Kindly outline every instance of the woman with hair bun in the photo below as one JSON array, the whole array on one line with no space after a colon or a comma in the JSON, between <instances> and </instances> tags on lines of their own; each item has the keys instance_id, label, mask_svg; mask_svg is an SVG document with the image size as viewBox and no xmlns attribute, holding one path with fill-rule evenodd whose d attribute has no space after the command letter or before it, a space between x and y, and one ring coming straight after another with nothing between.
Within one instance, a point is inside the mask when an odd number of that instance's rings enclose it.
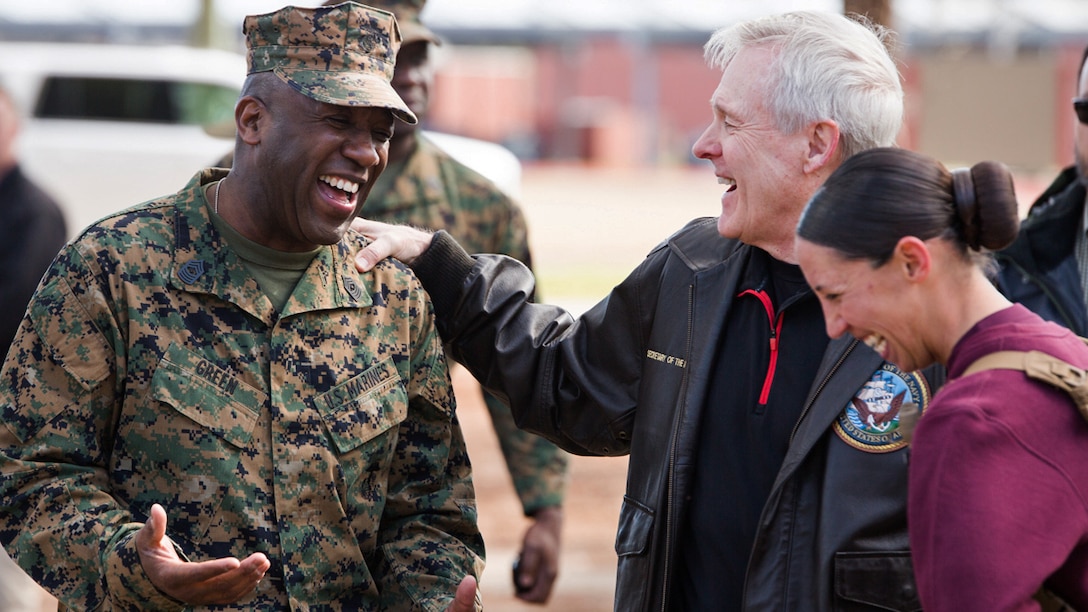
<instances>
[{"instance_id":1,"label":"woman with hair bun","mask_svg":"<svg viewBox=\"0 0 1088 612\"><path fill-rule=\"evenodd\" d=\"M1030 378L1017 369L988 369L964 375L966 369L980 358L999 351L1040 351L1079 368L1088 368L1088 346L1074 334L1005 299L989 280L990 252L1008 246L1018 233L1018 210L1011 174L999 163L987 162L949 172L939 161L907 150L884 148L857 153L840 166L808 203L797 228L796 256L807 280L820 299L830 337L849 333L906 371L939 362L947 367L948 379L917 423L910 454L908 521L913 560L921 602L927 611L1033 610L1042 587L1078 610L1088 610L1088 425L1066 390Z\"/></svg>"}]
</instances>

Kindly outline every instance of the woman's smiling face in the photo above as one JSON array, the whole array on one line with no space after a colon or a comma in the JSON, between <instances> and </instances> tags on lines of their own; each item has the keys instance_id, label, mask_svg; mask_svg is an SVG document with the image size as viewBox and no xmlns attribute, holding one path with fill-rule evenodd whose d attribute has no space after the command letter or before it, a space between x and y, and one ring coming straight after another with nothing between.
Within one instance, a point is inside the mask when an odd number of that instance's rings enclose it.
<instances>
[{"instance_id":1,"label":"woman's smiling face","mask_svg":"<svg viewBox=\"0 0 1088 612\"><path fill-rule=\"evenodd\" d=\"M828 335L833 338L849 333L871 347L885 359L908 372L928 366L936 360L917 331L919 322L925 315L913 299L914 286L900 272L901 262L897 255L876 268L870 261L843 257L837 250L798 238L795 253L807 281L819 298L823 310Z\"/></svg>"}]
</instances>

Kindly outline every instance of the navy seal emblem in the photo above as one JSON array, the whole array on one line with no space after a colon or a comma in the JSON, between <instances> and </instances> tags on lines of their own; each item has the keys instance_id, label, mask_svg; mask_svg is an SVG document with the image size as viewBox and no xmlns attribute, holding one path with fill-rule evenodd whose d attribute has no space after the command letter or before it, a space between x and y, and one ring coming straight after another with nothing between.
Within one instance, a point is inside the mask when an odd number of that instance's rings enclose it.
<instances>
[{"instance_id":1,"label":"navy seal emblem","mask_svg":"<svg viewBox=\"0 0 1088 612\"><path fill-rule=\"evenodd\" d=\"M837 435L850 446L867 452L886 453L905 447L908 443L901 430L900 409L907 402L916 404L920 415L924 411L928 403L930 395L926 381L920 374L904 372L891 363L884 363L857 392L840 414L833 427Z\"/></svg>"}]
</instances>

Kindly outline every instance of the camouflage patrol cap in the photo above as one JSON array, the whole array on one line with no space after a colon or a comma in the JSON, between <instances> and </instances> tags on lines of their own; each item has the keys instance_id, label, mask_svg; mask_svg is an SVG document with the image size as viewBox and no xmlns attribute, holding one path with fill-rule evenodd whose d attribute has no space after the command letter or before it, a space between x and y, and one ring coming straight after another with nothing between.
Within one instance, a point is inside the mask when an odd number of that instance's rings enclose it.
<instances>
[{"instance_id":1,"label":"camouflage patrol cap","mask_svg":"<svg viewBox=\"0 0 1088 612\"><path fill-rule=\"evenodd\" d=\"M427 0L367 0L368 5L392 12L396 17L398 24L401 29L404 44L412 42L424 41L441 45L441 38L423 24L420 19L420 14L424 8Z\"/></svg>"},{"instance_id":2,"label":"camouflage patrol cap","mask_svg":"<svg viewBox=\"0 0 1088 612\"><path fill-rule=\"evenodd\" d=\"M336 5L316 8L285 7L269 14L246 16L243 28L247 46L248 74L270 71L295 90L317 101L342 106L366 106L388 108L398 118L412 125L418 120L391 86L396 54L401 42L401 35L392 13L353 2L344 2Z\"/></svg>"}]
</instances>

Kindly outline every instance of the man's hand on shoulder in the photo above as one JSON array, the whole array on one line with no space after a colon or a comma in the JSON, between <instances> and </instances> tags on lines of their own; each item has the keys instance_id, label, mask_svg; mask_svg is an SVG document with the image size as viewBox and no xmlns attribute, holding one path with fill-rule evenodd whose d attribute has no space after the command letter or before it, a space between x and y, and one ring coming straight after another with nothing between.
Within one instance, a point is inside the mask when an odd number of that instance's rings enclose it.
<instances>
[{"instance_id":1,"label":"man's hand on shoulder","mask_svg":"<svg viewBox=\"0 0 1088 612\"><path fill-rule=\"evenodd\" d=\"M356 217L350 227L373 241L356 255L356 266L362 273L371 270L378 262L387 257L393 257L409 265L431 245L432 233L404 225L392 225Z\"/></svg>"}]
</instances>

